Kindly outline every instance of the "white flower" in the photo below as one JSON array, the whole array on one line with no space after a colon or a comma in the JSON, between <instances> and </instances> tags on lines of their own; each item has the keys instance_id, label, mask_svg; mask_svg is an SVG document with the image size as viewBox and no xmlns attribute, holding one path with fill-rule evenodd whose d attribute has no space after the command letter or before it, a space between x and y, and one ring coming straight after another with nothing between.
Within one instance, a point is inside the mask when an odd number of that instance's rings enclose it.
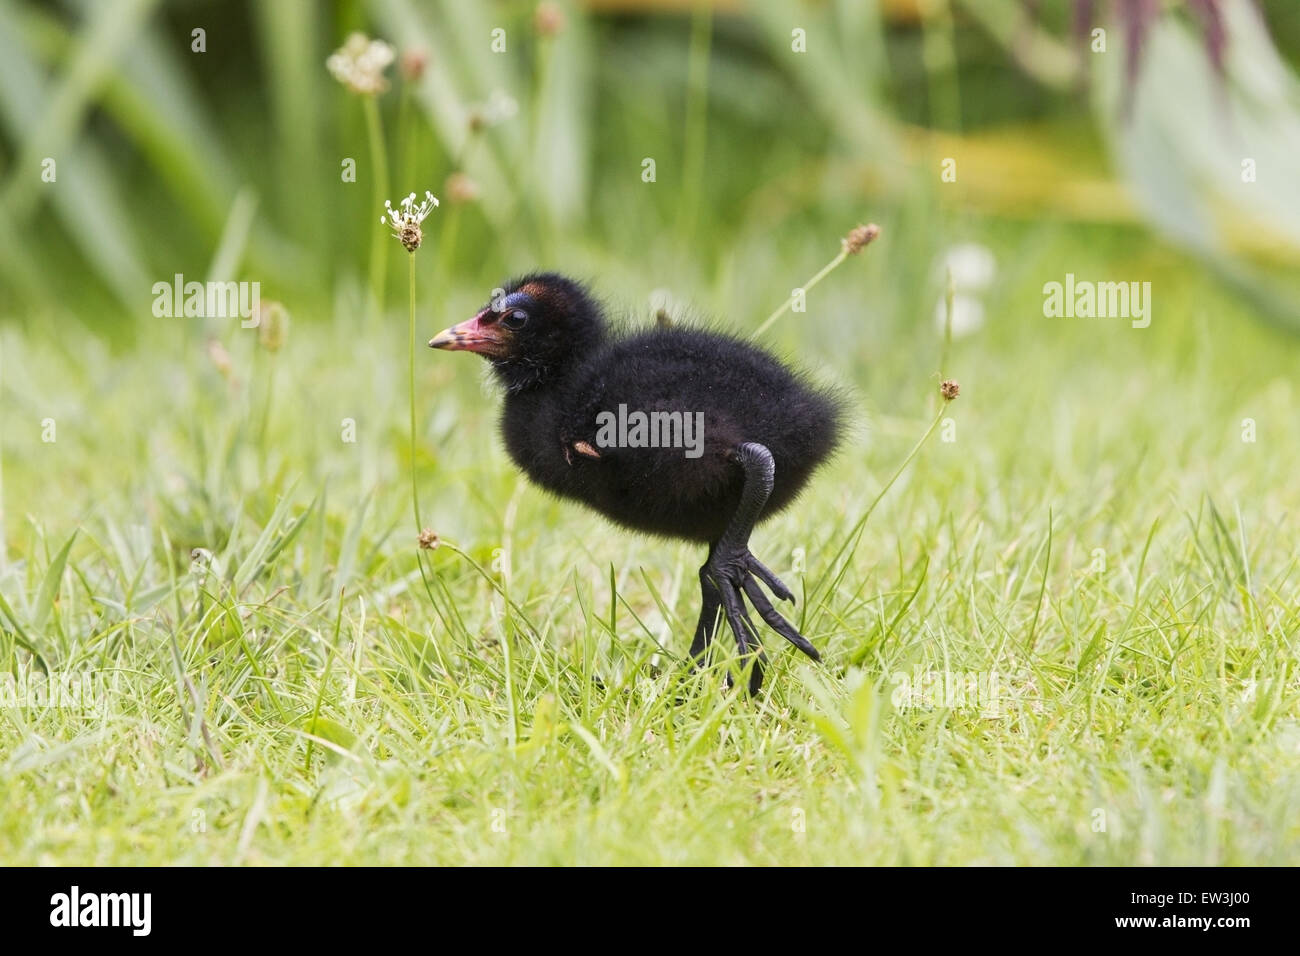
<instances>
[{"instance_id":1,"label":"white flower","mask_svg":"<svg viewBox=\"0 0 1300 956\"><path fill-rule=\"evenodd\" d=\"M996 261L992 252L985 246L973 242L949 247L939 262L937 270L942 287L946 289L950 276L954 297L952 312L952 336L959 338L973 333L983 326L985 310L979 295L991 286L996 274ZM947 309L945 295L941 294L935 309L935 326L940 334L944 333L947 323Z\"/></svg>"},{"instance_id":2,"label":"white flower","mask_svg":"<svg viewBox=\"0 0 1300 956\"><path fill-rule=\"evenodd\" d=\"M984 323L984 304L977 298L956 293L953 300L952 337L959 338L977 331ZM934 319L936 328L940 334L944 333L947 321L947 310L945 298L941 297L936 306Z\"/></svg>"},{"instance_id":3,"label":"white flower","mask_svg":"<svg viewBox=\"0 0 1300 956\"><path fill-rule=\"evenodd\" d=\"M389 84L382 72L395 60L395 52L392 46L380 40L373 40L356 31L350 35L345 43L327 59L326 64L328 71L352 92L363 95L376 95L385 91Z\"/></svg>"},{"instance_id":4,"label":"white flower","mask_svg":"<svg viewBox=\"0 0 1300 956\"><path fill-rule=\"evenodd\" d=\"M490 96L486 103L473 106L468 110L468 124L472 129L477 130L493 127L515 116L518 111L518 103L513 97L501 90L496 90Z\"/></svg>"},{"instance_id":5,"label":"white flower","mask_svg":"<svg viewBox=\"0 0 1300 956\"><path fill-rule=\"evenodd\" d=\"M991 251L985 246L973 243L968 243L951 247L945 254L941 270L950 273L954 290L959 293L964 292L978 293L983 291L991 285L996 274L996 260Z\"/></svg>"},{"instance_id":6,"label":"white flower","mask_svg":"<svg viewBox=\"0 0 1300 956\"><path fill-rule=\"evenodd\" d=\"M399 203L400 211L394 211L390 201L385 202L385 213L381 218L381 224L386 224L392 229L394 237L400 240L407 251L413 253L418 249L422 241L421 222L439 205L439 201L431 192L426 191L424 200L417 205L415 192L411 193Z\"/></svg>"}]
</instances>

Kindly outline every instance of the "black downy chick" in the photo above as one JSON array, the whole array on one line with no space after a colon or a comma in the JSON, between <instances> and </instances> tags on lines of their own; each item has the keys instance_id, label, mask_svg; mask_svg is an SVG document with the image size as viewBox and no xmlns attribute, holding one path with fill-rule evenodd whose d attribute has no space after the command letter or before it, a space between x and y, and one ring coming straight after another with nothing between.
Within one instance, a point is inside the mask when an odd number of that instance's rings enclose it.
<instances>
[{"instance_id":1,"label":"black downy chick","mask_svg":"<svg viewBox=\"0 0 1300 956\"><path fill-rule=\"evenodd\" d=\"M819 388L763 350L726 334L677 326L617 335L606 323L601 307L581 284L552 272L512 280L473 318L445 330L430 341L431 348L472 351L486 357L506 391L501 428L510 457L536 483L556 495L586 504L621 526L651 534L709 543L708 557L699 574L703 602L690 653L702 663L722 612L750 669L749 692L761 688L765 655L744 599L768 625L814 661L821 655L774 607L759 585L761 581L777 598L794 602L791 591L749 551L748 541L755 524L786 507L837 445L844 421L844 401L835 391Z\"/></svg>"}]
</instances>

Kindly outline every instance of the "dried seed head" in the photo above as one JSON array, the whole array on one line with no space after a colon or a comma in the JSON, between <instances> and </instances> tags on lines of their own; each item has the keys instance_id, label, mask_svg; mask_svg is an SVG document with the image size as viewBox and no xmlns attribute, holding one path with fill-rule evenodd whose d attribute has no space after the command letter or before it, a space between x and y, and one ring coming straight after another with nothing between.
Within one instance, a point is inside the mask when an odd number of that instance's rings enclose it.
<instances>
[{"instance_id":1,"label":"dried seed head","mask_svg":"<svg viewBox=\"0 0 1300 956\"><path fill-rule=\"evenodd\" d=\"M439 545L439 537L431 528L425 528L419 533L418 540L419 547L424 550L435 550Z\"/></svg>"},{"instance_id":2,"label":"dried seed head","mask_svg":"<svg viewBox=\"0 0 1300 956\"><path fill-rule=\"evenodd\" d=\"M215 338L209 340L207 344L207 352L210 360L218 372L229 382L233 381L233 370L231 358L228 352L221 342Z\"/></svg>"},{"instance_id":3,"label":"dried seed head","mask_svg":"<svg viewBox=\"0 0 1300 956\"><path fill-rule=\"evenodd\" d=\"M451 204L462 204L472 202L479 198L479 187L473 179L463 172L454 172L448 178L444 186L444 191Z\"/></svg>"},{"instance_id":4,"label":"dried seed head","mask_svg":"<svg viewBox=\"0 0 1300 956\"><path fill-rule=\"evenodd\" d=\"M403 50L399 62L399 69L404 79L409 82L415 82L421 79L429 63L429 52L421 46Z\"/></svg>"},{"instance_id":5,"label":"dried seed head","mask_svg":"<svg viewBox=\"0 0 1300 956\"><path fill-rule=\"evenodd\" d=\"M349 36L346 42L327 59L326 64L328 71L352 92L361 95L377 95L387 90L389 83L382 73L394 61L395 53L391 45L379 40L373 40L361 33L355 32Z\"/></svg>"},{"instance_id":6,"label":"dried seed head","mask_svg":"<svg viewBox=\"0 0 1300 956\"><path fill-rule=\"evenodd\" d=\"M387 224L392 230L393 236L399 240L409 253L414 253L422 243L422 233L421 224L440 202L431 192L425 191L425 201L416 204L416 194L412 192L399 202L400 210L394 210L390 201L385 201L385 212L381 219L381 224Z\"/></svg>"},{"instance_id":7,"label":"dried seed head","mask_svg":"<svg viewBox=\"0 0 1300 956\"><path fill-rule=\"evenodd\" d=\"M287 339L290 317L288 311L281 302L270 300L259 305L257 316L258 340L261 346L273 353L283 347Z\"/></svg>"},{"instance_id":8,"label":"dried seed head","mask_svg":"<svg viewBox=\"0 0 1300 956\"><path fill-rule=\"evenodd\" d=\"M545 0L536 7L534 18L534 29L539 36L546 37L553 37L562 30L565 24L565 20L563 12L559 5L551 0Z\"/></svg>"},{"instance_id":9,"label":"dried seed head","mask_svg":"<svg viewBox=\"0 0 1300 956\"><path fill-rule=\"evenodd\" d=\"M946 380L941 383L940 389L942 397L946 402L950 402L960 395L960 386L958 382L954 380Z\"/></svg>"},{"instance_id":10,"label":"dried seed head","mask_svg":"<svg viewBox=\"0 0 1300 956\"><path fill-rule=\"evenodd\" d=\"M873 223L865 225L860 225L851 230L847 236L842 239L842 244L846 253L853 255L858 253L880 235L880 227Z\"/></svg>"}]
</instances>

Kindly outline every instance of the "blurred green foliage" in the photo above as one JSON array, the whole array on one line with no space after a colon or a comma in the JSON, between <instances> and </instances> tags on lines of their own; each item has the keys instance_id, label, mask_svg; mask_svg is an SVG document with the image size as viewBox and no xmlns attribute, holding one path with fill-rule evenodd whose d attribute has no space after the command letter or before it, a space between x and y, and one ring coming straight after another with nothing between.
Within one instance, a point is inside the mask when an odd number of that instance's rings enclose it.
<instances>
[{"instance_id":1,"label":"blurred green foliage","mask_svg":"<svg viewBox=\"0 0 1300 956\"><path fill-rule=\"evenodd\" d=\"M538 35L533 2L464 3L405 0L279 0L275 3L0 0L0 314L12 320L69 306L93 325L131 329L119 319L147 318L151 282L177 273L208 277L224 234L224 278L255 279L308 316L351 304L377 216L362 104L329 76L323 62L353 29L429 57L418 81L391 67L392 89L379 99L394 193L445 191L448 175L461 170L477 184L479 199L443 213L431 235L442 291L467 286L480 296L505 274L542 263L600 276L636 303L658 286L719 306L761 313L770 298L737 297L733 276L767 269L776 255L793 283L833 250L837 236L863 218L907 224L882 257L905 314L929 306L928 269L946 234L970 222L971 196L944 193L927 129L977 137L984 129L1017 128L1029 153L1045 142L1068 144L1070 164L1047 165L1037 186L1062 192L1077 177L1105 177L1114 103L1105 104L1097 124L1079 84L1025 75L1034 42L1071 53L1068 6L1048 3L1008 45L1000 34L1012 15L1007 4L840 2L792 5L760 2L689 8L651 3L560 6L564 24L553 37ZM519 104L515 116L473 132L474 111L503 94ZM1297 31L1294 4L1272 2L1267 14L1293 57ZM247 235L228 233L239 194L257 210ZM1178 167L1179 134L1164 131L1158 169ZM1155 51L1143 71L1182 84ZM349 156L357 161L357 182L342 182L339 165ZM46 156L57 160L57 184L39 179ZM1265 129L1297 114L1267 114L1252 113ZM792 50L792 24L806 32L807 53ZM1122 223L1132 216L1126 203L1100 213ZM491 52L491 32L505 30L506 52ZM656 183L641 181L645 158L656 160ZM400 262L389 260L388 286L400 288ZM192 50L194 29L206 30L204 53ZM1211 75L1205 59L1184 68Z\"/></svg>"}]
</instances>

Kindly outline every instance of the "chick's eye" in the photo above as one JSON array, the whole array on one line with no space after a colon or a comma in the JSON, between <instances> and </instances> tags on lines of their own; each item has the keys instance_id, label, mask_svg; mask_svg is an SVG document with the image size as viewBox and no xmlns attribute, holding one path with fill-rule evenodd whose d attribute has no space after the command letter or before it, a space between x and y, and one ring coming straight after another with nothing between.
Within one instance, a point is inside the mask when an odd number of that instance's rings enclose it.
<instances>
[{"instance_id":1,"label":"chick's eye","mask_svg":"<svg viewBox=\"0 0 1300 956\"><path fill-rule=\"evenodd\" d=\"M513 330L517 330L523 327L528 320L528 314L520 310L515 310L505 314L501 321L506 328Z\"/></svg>"}]
</instances>

